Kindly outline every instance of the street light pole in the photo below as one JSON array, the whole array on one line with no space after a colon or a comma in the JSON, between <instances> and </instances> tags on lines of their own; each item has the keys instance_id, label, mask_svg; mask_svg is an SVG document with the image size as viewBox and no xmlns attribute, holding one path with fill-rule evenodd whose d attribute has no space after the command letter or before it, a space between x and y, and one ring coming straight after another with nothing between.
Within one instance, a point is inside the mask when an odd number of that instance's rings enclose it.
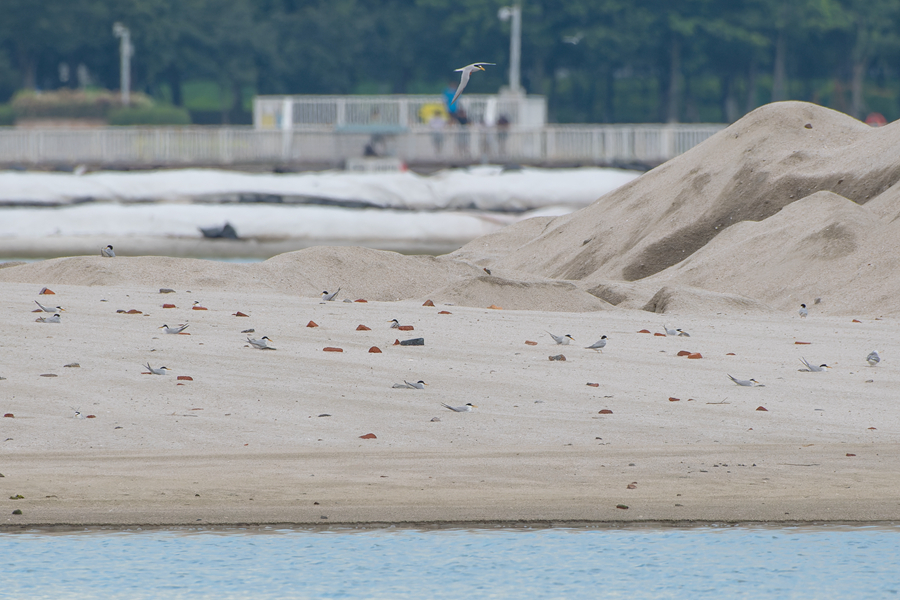
<instances>
[{"instance_id":1,"label":"street light pole","mask_svg":"<svg viewBox=\"0 0 900 600\"><path fill-rule=\"evenodd\" d=\"M521 6L518 2L512 6L499 8L498 16L502 21L511 20L510 57L509 88L512 94L521 94L520 78L521 64Z\"/></svg>"},{"instance_id":2,"label":"street light pole","mask_svg":"<svg viewBox=\"0 0 900 600\"><path fill-rule=\"evenodd\" d=\"M120 39L120 85L121 101L124 107L130 105L130 60L133 54L134 49L130 41L130 30L119 22L113 24L113 32L115 36Z\"/></svg>"}]
</instances>

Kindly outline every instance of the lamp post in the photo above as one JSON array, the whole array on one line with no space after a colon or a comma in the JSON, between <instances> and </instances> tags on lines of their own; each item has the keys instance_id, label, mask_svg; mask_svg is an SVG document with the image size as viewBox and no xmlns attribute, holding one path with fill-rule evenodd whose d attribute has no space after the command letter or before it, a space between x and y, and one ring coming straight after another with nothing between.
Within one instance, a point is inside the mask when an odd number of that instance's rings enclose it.
<instances>
[{"instance_id":1,"label":"lamp post","mask_svg":"<svg viewBox=\"0 0 900 600\"><path fill-rule=\"evenodd\" d=\"M499 8L498 18L503 21L511 20L510 58L509 87L512 94L521 94L520 78L521 62L521 5L516 2L513 6Z\"/></svg>"},{"instance_id":2,"label":"lamp post","mask_svg":"<svg viewBox=\"0 0 900 600\"><path fill-rule=\"evenodd\" d=\"M130 105L130 60L133 54L134 49L130 40L130 30L121 23L117 22L113 26L113 32L115 36L120 39L120 85L121 101L124 107Z\"/></svg>"}]
</instances>

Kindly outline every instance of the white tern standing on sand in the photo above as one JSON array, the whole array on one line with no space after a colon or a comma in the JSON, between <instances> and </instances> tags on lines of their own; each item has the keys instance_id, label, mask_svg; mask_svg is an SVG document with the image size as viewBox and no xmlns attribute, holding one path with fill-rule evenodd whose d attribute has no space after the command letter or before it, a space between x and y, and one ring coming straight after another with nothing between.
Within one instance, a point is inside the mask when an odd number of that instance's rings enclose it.
<instances>
[{"instance_id":1,"label":"white tern standing on sand","mask_svg":"<svg viewBox=\"0 0 900 600\"><path fill-rule=\"evenodd\" d=\"M748 380L741 380L737 379L729 374L728 377L736 384L740 386L755 387L764 387L764 385L760 383L756 380L752 378Z\"/></svg>"},{"instance_id":2,"label":"white tern standing on sand","mask_svg":"<svg viewBox=\"0 0 900 600\"><path fill-rule=\"evenodd\" d=\"M494 66L494 63L487 63L482 62L471 64L459 69L456 69L455 72L462 72L460 82L453 97L453 98L449 104L452 105L462 93L468 82L471 74L476 71L486 71L481 65L487 65Z\"/></svg>"},{"instance_id":3,"label":"white tern standing on sand","mask_svg":"<svg viewBox=\"0 0 900 600\"><path fill-rule=\"evenodd\" d=\"M112 245L107 245L106 247L101 249L101 256L106 257L115 257L116 255L115 253Z\"/></svg>"},{"instance_id":4,"label":"white tern standing on sand","mask_svg":"<svg viewBox=\"0 0 900 600\"><path fill-rule=\"evenodd\" d=\"M163 329L166 334L178 334L184 331L189 325L187 324L180 324L175 327L170 327L165 324L161 326L160 325L159 329Z\"/></svg>"},{"instance_id":5,"label":"white tern standing on sand","mask_svg":"<svg viewBox=\"0 0 900 600\"><path fill-rule=\"evenodd\" d=\"M865 358L870 366L875 366L881 361L880 356L878 350L874 350Z\"/></svg>"},{"instance_id":6,"label":"white tern standing on sand","mask_svg":"<svg viewBox=\"0 0 900 600\"><path fill-rule=\"evenodd\" d=\"M806 366L806 369L801 369L798 371L807 372L822 372L826 370L831 368L827 364L815 365L810 364L805 358L800 358L801 362Z\"/></svg>"},{"instance_id":7,"label":"white tern standing on sand","mask_svg":"<svg viewBox=\"0 0 900 600\"><path fill-rule=\"evenodd\" d=\"M606 347L607 341L607 335L603 335L600 340L589 346L585 349L591 349L596 350L602 352L602 348Z\"/></svg>"},{"instance_id":8,"label":"white tern standing on sand","mask_svg":"<svg viewBox=\"0 0 900 600\"><path fill-rule=\"evenodd\" d=\"M52 313L60 311L66 310L59 306L53 307L47 307L40 304L39 302L35 301L39 308L44 312Z\"/></svg>"},{"instance_id":9,"label":"white tern standing on sand","mask_svg":"<svg viewBox=\"0 0 900 600\"><path fill-rule=\"evenodd\" d=\"M455 412L471 412L475 408L478 406L468 403L466 405L454 407L449 405L445 403L441 403L441 407L442 406L446 408Z\"/></svg>"},{"instance_id":10,"label":"white tern standing on sand","mask_svg":"<svg viewBox=\"0 0 900 600\"><path fill-rule=\"evenodd\" d=\"M801 318L806 318L808 315L808 310L806 305L805 303L800 305L800 309L798 310L798 314L799 314Z\"/></svg>"},{"instance_id":11,"label":"white tern standing on sand","mask_svg":"<svg viewBox=\"0 0 900 600\"><path fill-rule=\"evenodd\" d=\"M567 334L563 336L557 336L547 331L547 332L554 340L558 345L568 345L571 341L575 341L571 335Z\"/></svg>"},{"instance_id":12,"label":"white tern standing on sand","mask_svg":"<svg viewBox=\"0 0 900 600\"><path fill-rule=\"evenodd\" d=\"M340 289L339 287L338 290L333 293L328 293L330 292L324 291L322 293L322 300L325 301L334 301L336 296L339 293Z\"/></svg>"},{"instance_id":13,"label":"white tern standing on sand","mask_svg":"<svg viewBox=\"0 0 900 600\"><path fill-rule=\"evenodd\" d=\"M164 366L157 368L153 368L148 364L144 366L148 369L151 374L158 375L165 375L167 370L171 370Z\"/></svg>"}]
</instances>

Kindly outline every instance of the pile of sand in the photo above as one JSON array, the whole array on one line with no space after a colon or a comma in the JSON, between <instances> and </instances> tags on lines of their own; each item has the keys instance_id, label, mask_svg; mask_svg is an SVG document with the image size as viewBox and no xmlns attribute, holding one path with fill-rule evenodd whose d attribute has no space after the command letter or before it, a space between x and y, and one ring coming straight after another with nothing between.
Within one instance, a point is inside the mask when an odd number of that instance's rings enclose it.
<instances>
[{"instance_id":1,"label":"pile of sand","mask_svg":"<svg viewBox=\"0 0 900 600\"><path fill-rule=\"evenodd\" d=\"M452 255L472 260L480 255L484 266L585 283L588 289L613 281L643 281L658 290L664 284L684 284L712 291L741 294L781 309L818 296L826 300L822 308L833 312L899 312L900 279L892 276L900 251L895 243L897 226L891 223L900 211L892 185L900 178L900 148L896 143L899 124L874 129L841 113L806 103L786 102L762 107L698 146L575 213L547 221L521 224L490 237L476 240Z\"/></svg>"}]
</instances>

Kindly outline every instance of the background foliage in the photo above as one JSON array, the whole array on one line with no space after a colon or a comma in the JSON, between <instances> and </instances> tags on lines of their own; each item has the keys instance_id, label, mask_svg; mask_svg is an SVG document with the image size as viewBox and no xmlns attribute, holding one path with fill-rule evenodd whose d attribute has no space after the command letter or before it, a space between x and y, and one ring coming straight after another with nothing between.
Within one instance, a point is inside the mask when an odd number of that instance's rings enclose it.
<instances>
[{"instance_id":1,"label":"background foliage","mask_svg":"<svg viewBox=\"0 0 900 600\"><path fill-rule=\"evenodd\" d=\"M118 88L118 41L111 33L116 20L131 28L134 47L133 88L191 111L197 122L245 122L252 94L439 93L455 76L452 69L480 60L499 64L471 80L470 91L495 92L507 81L509 24L498 19L497 10L511 0L40 0L0 0L0 102L8 101L16 91L68 87ZM523 0L522 82L528 92L548 96L552 122L732 121L762 103L783 99L807 99L863 118L870 111L881 112L890 120L900 117L900 0Z\"/></svg>"}]
</instances>

